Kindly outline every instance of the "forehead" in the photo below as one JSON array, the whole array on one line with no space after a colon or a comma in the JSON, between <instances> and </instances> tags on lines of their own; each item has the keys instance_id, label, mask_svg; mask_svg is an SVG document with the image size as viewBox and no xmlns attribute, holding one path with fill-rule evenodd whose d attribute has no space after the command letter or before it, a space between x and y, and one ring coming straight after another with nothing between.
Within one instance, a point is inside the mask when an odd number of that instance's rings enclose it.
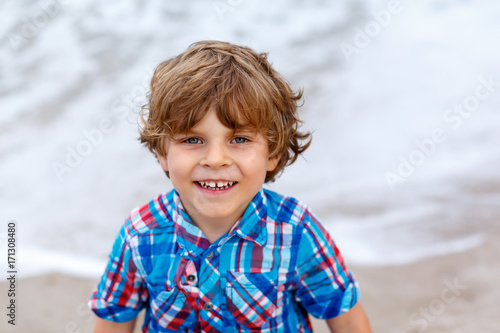
<instances>
[{"instance_id":1,"label":"forehead","mask_svg":"<svg viewBox=\"0 0 500 333\"><path fill-rule=\"evenodd\" d=\"M168 125L172 130L172 135L199 131L200 129L213 130L217 128L221 129L225 128L233 132L266 132L262 125L262 122L258 114L242 111L236 108L226 108L218 106L220 107L213 107L203 110L191 110L191 112L187 112L185 116ZM218 127L218 125L222 125L222 127Z\"/></svg>"},{"instance_id":2,"label":"forehead","mask_svg":"<svg viewBox=\"0 0 500 333\"><path fill-rule=\"evenodd\" d=\"M177 135L182 136L198 135L203 136L214 136L221 135L226 137L242 135L246 136L250 136L255 138L259 137L263 137L263 133L258 131L252 126L244 126L233 128L226 126L222 123L217 118L211 119L207 117L184 133L173 134L175 138Z\"/></svg>"}]
</instances>

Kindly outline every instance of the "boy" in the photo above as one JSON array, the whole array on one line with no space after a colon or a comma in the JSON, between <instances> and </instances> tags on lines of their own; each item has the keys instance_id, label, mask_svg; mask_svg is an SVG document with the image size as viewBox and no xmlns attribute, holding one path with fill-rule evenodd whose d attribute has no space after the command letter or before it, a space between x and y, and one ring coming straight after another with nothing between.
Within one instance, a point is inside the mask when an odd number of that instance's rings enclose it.
<instances>
[{"instance_id":1,"label":"boy","mask_svg":"<svg viewBox=\"0 0 500 333\"><path fill-rule=\"evenodd\" d=\"M303 203L261 188L264 182L272 181L288 165L292 164L310 144L310 134L298 131L297 102L303 94L294 92L268 62L265 54L259 54L248 48L217 41L203 41L191 45L186 52L159 65L152 78L148 106L141 111L140 139L157 157L162 168L172 182L174 189L132 212L116 239L107 268L89 303L98 317L94 332L133 332L136 314L145 307L144 332L311 332L308 313L326 320L332 332L370 333L364 310L358 302L357 282L345 267L341 256L327 232Z\"/></svg>"}]
</instances>

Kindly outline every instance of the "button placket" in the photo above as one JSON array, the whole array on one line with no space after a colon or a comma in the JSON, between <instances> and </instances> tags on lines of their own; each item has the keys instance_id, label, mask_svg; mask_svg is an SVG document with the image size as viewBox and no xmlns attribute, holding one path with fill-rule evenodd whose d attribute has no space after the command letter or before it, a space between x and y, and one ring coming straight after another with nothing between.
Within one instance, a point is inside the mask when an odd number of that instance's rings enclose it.
<instances>
[{"instance_id":1,"label":"button placket","mask_svg":"<svg viewBox=\"0 0 500 333\"><path fill-rule=\"evenodd\" d=\"M214 257L216 253L214 248L207 249L207 251L205 256L205 260L207 260L201 265L210 265L210 260ZM203 299L200 299L203 305L202 304L202 310L207 312L211 312L214 311L215 305L211 301L207 300L208 301L203 304ZM203 291L204 284L200 285L200 293L203 294L204 289ZM200 266L200 271L204 270Z\"/></svg>"},{"instance_id":2,"label":"button placket","mask_svg":"<svg viewBox=\"0 0 500 333\"><path fill-rule=\"evenodd\" d=\"M194 261L191 261L187 264L185 273L185 280L188 285L194 285L196 284L198 279L197 275L198 273Z\"/></svg>"}]
</instances>

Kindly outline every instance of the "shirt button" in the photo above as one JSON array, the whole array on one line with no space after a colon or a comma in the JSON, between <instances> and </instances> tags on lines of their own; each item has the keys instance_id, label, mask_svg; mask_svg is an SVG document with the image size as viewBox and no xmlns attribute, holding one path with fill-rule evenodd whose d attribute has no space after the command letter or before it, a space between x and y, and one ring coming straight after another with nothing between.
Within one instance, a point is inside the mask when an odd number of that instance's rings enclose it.
<instances>
[{"instance_id":1,"label":"shirt button","mask_svg":"<svg viewBox=\"0 0 500 333\"><path fill-rule=\"evenodd\" d=\"M193 275L189 275L188 274L187 279L189 282L194 282L196 279L197 278Z\"/></svg>"},{"instance_id":2,"label":"shirt button","mask_svg":"<svg viewBox=\"0 0 500 333\"><path fill-rule=\"evenodd\" d=\"M204 306L204 310L209 311L211 311L213 308L213 303L209 302L207 302Z\"/></svg>"},{"instance_id":3,"label":"shirt button","mask_svg":"<svg viewBox=\"0 0 500 333\"><path fill-rule=\"evenodd\" d=\"M210 252L206 257L206 259L211 259L213 256L213 252Z\"/></svg>"}]
</instances>

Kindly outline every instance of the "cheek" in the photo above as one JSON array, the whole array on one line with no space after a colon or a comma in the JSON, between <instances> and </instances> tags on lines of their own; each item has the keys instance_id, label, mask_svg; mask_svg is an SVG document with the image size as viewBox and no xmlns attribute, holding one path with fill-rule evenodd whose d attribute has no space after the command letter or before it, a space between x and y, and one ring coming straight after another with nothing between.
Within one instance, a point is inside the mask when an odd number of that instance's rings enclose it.
<instances>
[{"instance_id":1,"label":"cheek","mask_svg":"<svg viewBox=\"0 0 500 333\"><path fill-rule=\"evenodd\" d=\"M188 171L190 169L188 164L185 159L181 158L177 158L173 159L170 159L168 165L171 173L174 173L181 176L185 175Z\"/></svg>"},{"instance_id":2,"label":"cheek","mask_svg":"<svg viewBox=\"0 0 500 333\"><path fill-rule=\"evenodd\" d=\"M266 175L269 170L269 161L267 157L260 152L252 154L249 154L248 159L243 163L242 163L244 172L248 175L260 179L260 178L264 179Z\"/></svg>"}]
</instances>

